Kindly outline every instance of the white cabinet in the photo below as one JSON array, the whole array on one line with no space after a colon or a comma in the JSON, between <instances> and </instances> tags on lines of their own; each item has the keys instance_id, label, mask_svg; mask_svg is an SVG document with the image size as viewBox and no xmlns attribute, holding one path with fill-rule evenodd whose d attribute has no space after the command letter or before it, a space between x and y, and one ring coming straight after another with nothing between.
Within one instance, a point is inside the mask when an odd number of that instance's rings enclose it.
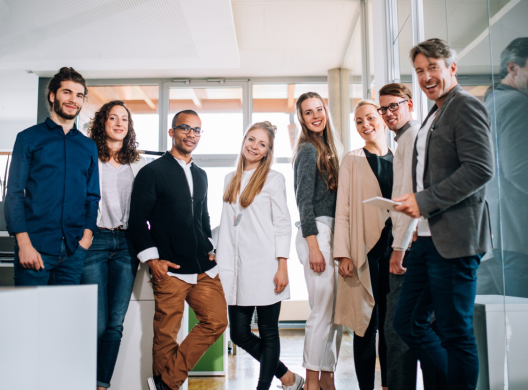
<instances>
[{"instance_id":1,"label":"white cabinet","mask_svg":"<svg viewBox=\"0 0 528 390\"><path fill-rule=\"evenodd\" d=\"M77 390L92 390L96 389L97 301L97 286L52 286L21 288L10 288L0 289L0 389Z\"/></svg>"},{"instance_id":2,"label":"white cabinet","mask_svg":"<svg viewBox=\"0 0 528 390\"><path fill-rule=\"evenodd\" d=\"M495 295L478 295L475 302L474 319L475 336L477 340L480 370L477 390L526 390L528 386L528 372L526 365L528 346L528 299L524 298Z\"/></svg>"}]
</instances>

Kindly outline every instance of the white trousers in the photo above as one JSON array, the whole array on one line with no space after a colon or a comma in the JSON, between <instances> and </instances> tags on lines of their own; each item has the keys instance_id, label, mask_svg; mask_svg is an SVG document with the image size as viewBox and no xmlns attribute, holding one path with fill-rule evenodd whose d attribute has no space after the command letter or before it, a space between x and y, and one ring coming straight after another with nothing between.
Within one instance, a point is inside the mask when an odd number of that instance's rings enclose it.
<instances>
[{"instance_id":1,"label":"white trousers","mask_svg":"<svg viewBox=\"0 0 528 390\"><path fill-rule=\"evenodd\" d=\"M343 331L343 326L334 324L336 285L336 266L333 259L332 246L333 234L331 229L321 222L317 222L318 233L317 238L319 247L326 261L325 272L317 273L310 269L308 242L303 238L301 229L297 230L296 247L299 259L304 266L304 272L306 281L311 312L306 323L303 362L303 367L310 370L335 372Z\"/></svg>"}]
</instances>

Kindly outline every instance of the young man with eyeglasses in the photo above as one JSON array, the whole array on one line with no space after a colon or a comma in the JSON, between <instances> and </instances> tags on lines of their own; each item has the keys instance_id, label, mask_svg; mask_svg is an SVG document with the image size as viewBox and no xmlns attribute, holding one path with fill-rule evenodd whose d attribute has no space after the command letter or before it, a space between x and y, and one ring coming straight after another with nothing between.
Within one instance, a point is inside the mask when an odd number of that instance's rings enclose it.
<instances>
[{"instance_id":1,"label":"young man with eyeglasses","mask_svg":"<svg viewBox=\"0 0 528 390\"><path fill-rule=\"evenodd\" d=\"M198 361L212 344L218 339L227 327L227 307L215 260L207 202L208 181L205 171L194 164L191 155L201 139L201 121L196 111L184 110L174 116L169 134L172 139L171 150L155 161L142 168L136 177L131 198L129 229L141 262L147 262L151 271L155 302L153 355L153 377L148 379L150 390L176 390L180 388ZM194 311L199 322L180 345L175 341L183 318L185 300Z\"/></svg>"},{"instance_id":2,"label":"young man with eyeglasses","mask_svg":"<svg viewBox=\"0 0 528 390\"><path fill-rule=\"evenodd\" d=\"M390 212L393 226L393 251L391 256L389 281L390 291L387 297L387 306L385 324L385 332L387 348L387 382L390 390L405 390L416 389L417 367L417 359L405 343L395 331L392 324L401 288L406 270L405 265L413 234L416 227L417 220L399 212ZM398 83L384 85L379 92L381 106L378 110L388 128L396 134L394 139L398 145L394 155L393 169L394 174L392 197L398 197L413 191L412 168L414 142L420 127L420 122L413 119L412 114L413 108L412 93L404 84ZM424 380L424 386L426 390L433 388L428 380Z\"/></svg>"}]
</instances>

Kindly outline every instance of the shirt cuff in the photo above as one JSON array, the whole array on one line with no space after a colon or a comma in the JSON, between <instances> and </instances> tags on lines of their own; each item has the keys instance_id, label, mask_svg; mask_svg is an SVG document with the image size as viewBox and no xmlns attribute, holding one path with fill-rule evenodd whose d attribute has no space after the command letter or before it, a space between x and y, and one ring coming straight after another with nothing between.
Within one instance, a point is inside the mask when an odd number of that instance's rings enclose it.
<instances>
[{"instance_id":1,"label":"shirt cuff","mask_svg":"<svg viewBox=\"0 0 528 390\"><path fill-rule=\"evenodd\" d=\"M140 252L137 256L137 257L140 261L140 262L144 263L150 260L157 259L159 259L159 255L158 251L156 247L152 247L144 250Z\"/></svg>"},{"instance_id":2,"label":"shirt cuff","mask_svg":"<svg viewBox=\"0 0 528 390\"><path fill-rule=\"evenodd\" d=\"M275 238L276 252L276 258L284 258L288 259L290 256L290 250L291 240L289 236L276 236Z\"/></svg>"},{"instance_id":3,"label":"shirt cuff","mask_svg":"<svg viewBox=\"0 0 528 390\"><path fill-rule=\"evenodd\" d=\"M212 238L208 237L209 240L213 247L213 249L209 252L207 253L210 254L215 254L216 247L215 246L214 242Z\"/></svg>"}]
</instances>

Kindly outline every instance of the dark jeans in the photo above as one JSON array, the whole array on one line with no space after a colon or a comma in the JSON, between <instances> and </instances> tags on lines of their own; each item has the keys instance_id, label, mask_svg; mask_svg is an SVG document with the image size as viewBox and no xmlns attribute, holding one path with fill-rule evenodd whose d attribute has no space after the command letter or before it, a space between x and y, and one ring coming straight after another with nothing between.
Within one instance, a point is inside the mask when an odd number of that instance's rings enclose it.
<instances>
[{"instance_id":1,"label":"dark jeans","mask_svg":"<svg viewBox=\"0 0 528 390\"><path fill-rule=\"evenodd\" d=\"M280 344L278 324L278 320L280 312L281 302L278 302L272 305L266 306L229 306L230 335L232 342L246 351L253 357L260 362L260 375L258 383L257 390L269 390L274 374L278 379L286 374L288 370L286 366L279 360L280 354ZM251 332L251 320L256 307L257 312L259 333L259 337Z\"/></svg>"},{"instance_id":2,"label":"dark jeans","mask_svg":"<svg viewBox=\"0 0 528 390\"><path fill-rule=\"evenodd\" d=\"M111 231L102 229L94 235L93 243L87 252L81 284L98 284L98 341L97 364L97 386L109 388L121 342L124 320L128 307L139 263L128 232L124 231Z\"/></svg>"},{"instance_id":3,"label":"dark jeans","mask_svg":"<svg viewBox=\"0 0 528 390\"><path fill-rule=\"evenodd\" d=\"M416 389L417 367L417 357L412 353L407 345L395 331L393 325L393 320L400 293L404 275L399 275L389 274L390 293L387 296L387 307L385 327L385 332L387 348L387 358L389 362L387 369L387 384L390 390L407 390ZM406 267L404 259L404 267Z\"/></svg>"},{"instance_id":4,"label":"dark jeans","mask_svg":"<svg viewBox=\"0 0 528 390\"><path fill-rule=\"evenodd\" d=\"M421 366L425 376L439 378L438 388L451 390L464 389L475 390L478 377L478 360L477 347L473 330L473 311L476 292L477 276L481 255L450 259L443 258L436 249L431 237L419 237L410 250L406 272L394 318L394 328L421 362ZM431 328L430 319L433 312L435 313L437 330L436 334Z\"/></svg>"},{"instance_id":5,"label":"dark jeans","mask_svg":"<svg viewBox=\"0 0 528 390\"><path fill-rule=\"evenodd\" d=\"M369 270L375 302L370 322L364 336L360 337L355 334L353 342L354 362L360 390L374 390L376 358L376 334L379 329L379 337L378 352L380 363L382 382L383 387L387 387L387 350L384 326L386 316L387 304L387 295L389 287L389 275L391 251L390 248L380 255L380 251L375 251L376 247L368 254Z\"/></svg>"},{"instance_id":6,"label":"dark jeans","mask_svg":"<svg viewBox=\"0 0 528 390\"><path fill-rule=\"evenodd\" d=\"M69 253L65 245L64 240L62 240L61 247L61 252L59 256L53 256L40 253L44 264L44 269L36 270L23 268L20 263L18 255L19 247L15 243L14 260L14 278L15 286L34 286L57 285L78 285L81 279L81 275L83 271L84 262L87 251L79 245L75 253Z\"/></svg>"}]
</instances>

